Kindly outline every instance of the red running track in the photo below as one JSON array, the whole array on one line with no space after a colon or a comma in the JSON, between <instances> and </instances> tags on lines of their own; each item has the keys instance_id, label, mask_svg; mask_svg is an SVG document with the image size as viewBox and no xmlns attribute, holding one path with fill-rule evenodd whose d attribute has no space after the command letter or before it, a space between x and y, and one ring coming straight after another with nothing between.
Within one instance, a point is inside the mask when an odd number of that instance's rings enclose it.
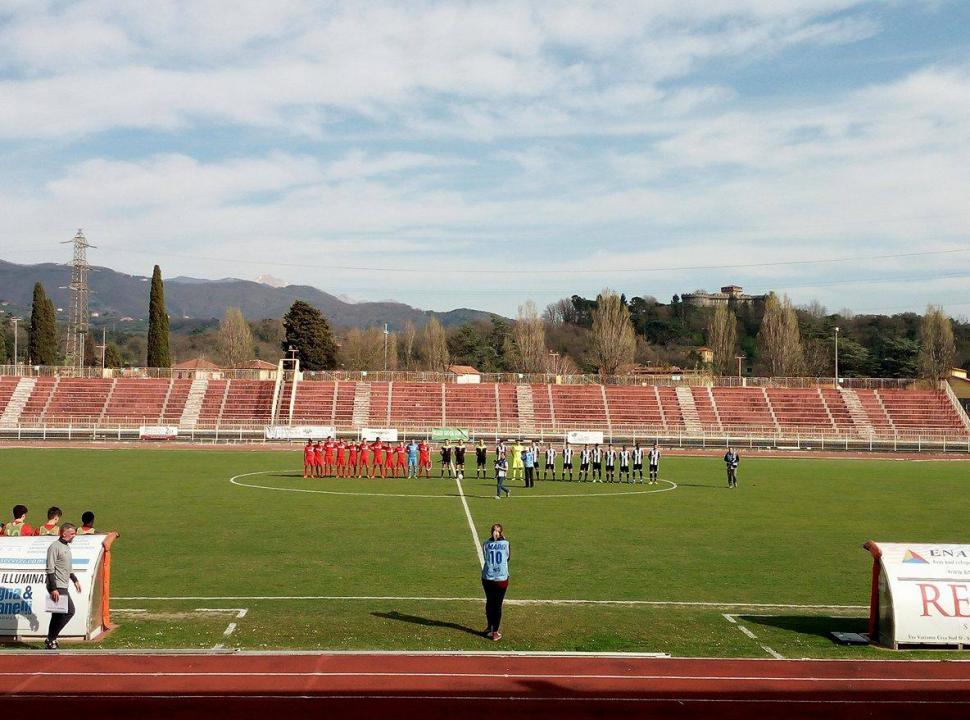
<instances>
[{"instance_id":1,"label":"red running track","mask_svg":"<svg viewBox=\"0 0 970 720\"><path fill-rule=\"evenodd\" d=\"M67 711L72 715L111 718L231 717L276 720L289 717L390 718L420 717L424 720L599 717L700 718L843 719L925 717L934 720L970 718L970 663L658 659L606 657L544 657L505 655L271 654L193 655L105 655L81 652L58 654L0 654L0 706L8 717L49 716Z\"/></svg>"}]
</instances>

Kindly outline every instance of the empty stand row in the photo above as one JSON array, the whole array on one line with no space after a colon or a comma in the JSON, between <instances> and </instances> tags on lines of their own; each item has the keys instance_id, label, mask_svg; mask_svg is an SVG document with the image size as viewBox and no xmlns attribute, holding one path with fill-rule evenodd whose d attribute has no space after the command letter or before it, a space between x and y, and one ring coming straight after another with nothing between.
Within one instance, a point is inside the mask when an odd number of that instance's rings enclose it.
<instances>
[{"instance_id":1,"label":"empty stand row","mask_svg":"<svg viewBox=\"0 0 970 720\"><path fill-rule=\"evenodd\" d=\"M163 424L202 429L263 426L277 418L276 423L332 425L344 431L364 427L395 427L405 429L458 426L481 432L541 432L599 428L612 434L657 432L725 434L762 433L773 436L806 435L881 437L920 433L959 436L970 434L967 418L941 390L875 390L702 387L421 383L288 381L277 387L273 381L245 380L91 379L2 377L0 381L0 426L127 426Z\"/></svg>"}]
</instances>

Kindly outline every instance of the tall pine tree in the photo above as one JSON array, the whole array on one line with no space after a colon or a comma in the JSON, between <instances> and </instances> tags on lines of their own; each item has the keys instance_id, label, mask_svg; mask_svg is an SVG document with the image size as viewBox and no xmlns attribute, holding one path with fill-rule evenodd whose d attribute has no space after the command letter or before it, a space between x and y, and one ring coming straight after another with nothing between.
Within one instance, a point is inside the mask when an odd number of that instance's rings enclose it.
<instances>
[{"instance_id":1,"label":"tall pine tree","mask_svg":"<svg viewBox=\"0 0 970 720\"><path fill-rule=\"evenodd\" d=\"M56 316L53 303L48 299L41 283L37 282L34 287L28 339L28 354L29 362L36 365L54 365L57 361L57 339Z\"/></svg>"},{"instance_id":2,"label":"tall pine tree","mask_svg":"<svg viewBox=\"0 0 970 720\"><path fill-rule=\"evenodd\" d=\"M169 322L165 307L163 283L159 266L155 264L151 283L149 313L149 324L147 344L147 357L146 366L151 367L162 367L167 368L171 366L171 358L169 340Z\"/></svg>"},{"instance_id":3,"label":"tall pine tree","mask_svg":"<svg viewBox=\"0 0 970 720\"><path fill-rule=\"evenodd\" d=\"M336 344L329 323L320 311L305 302L296 300L283 318L284 336L281 346L285 354L291 346L295 349L302 369L313 371L332 369L336 367Z\"/></svg>"}]
</instances>

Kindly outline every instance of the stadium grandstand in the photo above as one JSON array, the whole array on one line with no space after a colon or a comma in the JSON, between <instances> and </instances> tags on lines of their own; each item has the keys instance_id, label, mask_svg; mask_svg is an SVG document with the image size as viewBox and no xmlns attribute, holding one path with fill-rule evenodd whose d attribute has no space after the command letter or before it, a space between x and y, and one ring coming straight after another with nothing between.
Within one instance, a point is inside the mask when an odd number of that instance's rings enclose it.
<instances>
[{"instance_id":1,"label":"stadium grandstand","mask_svg":"<svg viewBox=\"0 0 970 720\"><path fill-rule=\"evenodd\" d=\"M282 371L259 380L241 370L208 371L194 376L89 378L45 374L37 376L0 376L0 434L31 437L37 434L129 437L143 426L176 426L180 435L256 437L267 425L332 425L339 433L353 434L366 427L393 427L406 434L427 435L433 428L459 427L481 436L557 437L570 430L602 430L608 438L651 438L682 443L697 439L767 440L775 444L810 441L857 445L868 443L946 443L956 447L970 443L970 420L947 384L932 389L912 381L844 380L840 387L822 380L746 378L741 386L731 378L630 384L582 382L564 383L540 382L533 376L518 382L501 381L466 384L449 381L446 374L431 380L404 373L389 373L376 380L361 375Z\"/></svg>"}]
</instances>

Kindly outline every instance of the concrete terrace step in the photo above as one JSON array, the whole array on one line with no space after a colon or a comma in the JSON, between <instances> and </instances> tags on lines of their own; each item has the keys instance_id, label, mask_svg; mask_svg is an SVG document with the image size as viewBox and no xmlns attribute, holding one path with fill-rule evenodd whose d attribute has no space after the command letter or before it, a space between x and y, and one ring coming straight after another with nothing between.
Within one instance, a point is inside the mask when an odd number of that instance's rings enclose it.
<instances>
[{"instance_id":1,"label":"concrete terrace step","mask_svg":"<svg viewBox=\"0 0 970 720\"><path fill-rule=\"evenodd\" d=\"M0 427L16 427L19 421L20 416L32 393L37 381L34 377L24 377L19 380L17 387L14 390L2 414L0 414Z\"/></svg>"},{"instance_id":2,"label":"concrete terrace step","mask_svg":"<svg viewBox=\"0 0 970 720\"><path fill-rule=\"evenodd\" d=\"M702 428L693 395L690 388L685 386L676 386L676 393L682 416L685 426L688 432L700 433Z\"/></svg>"}]
</instances>

